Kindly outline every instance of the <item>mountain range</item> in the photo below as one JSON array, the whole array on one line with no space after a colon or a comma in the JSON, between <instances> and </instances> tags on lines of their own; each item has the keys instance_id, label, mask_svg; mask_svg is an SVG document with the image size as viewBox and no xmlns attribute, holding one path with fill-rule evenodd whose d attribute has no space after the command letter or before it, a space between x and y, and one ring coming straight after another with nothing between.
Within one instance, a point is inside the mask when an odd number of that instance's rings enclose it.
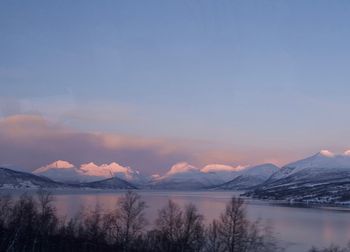
<instances>
[{"instance_id":1,"label":"mountain range","mask_svg":"<svg viewBox=\"0 0 350 252\"><path fill-rule=\"evenodd\" d=\"M244 195L262 199L285 200L293 202L328 203L345 202L350 200L350 152L348 151L342 154L335 154L325 150L310 157L288 164L283 167L264 182Z\"/></svg>"},{"instance_id":2,"label":"mountain range","mask_svg":"<svg viewBox=\"0 0 350 252\"><path fill-rule=\"evenodd\" d=\"M64 186L62 183L56 182L50 179L45 177L41 177L34 175L30 173L15 171L10 169L4 168L0 168L0 188L4 189L27 188L58 188Z\"/></svg>"},{"instance_id":3,"label":"mountain range","mask_svg":"<svg viewBox=\"0 0 350 252\"><path fill-rule=\"evenodd\" d=\"M163 175L146 176L139 172L116 163L97 165L93 163L83 164L78 167L66 161L60 160L39 168L30 173L22 172L0 167L0 188L83 188L106 189L138 189L173 190L227 190L246 191L243 195L261 199L284 200L292 202L316 202L325 203L350 202L350 150L341 154L335 154L325 150L306 158L291 163L280 168L272 164L265 164L254 166L233 166L218 164L212 164L199 168L185 162L178 163L173 166Z\"/></svg>"},{"instance_id":4,"label":"mountain range","mask_svg":"<svg viewBox=\"0 0 350 252\"><path fill-rule=\"evenodd\" d=\"M279 170L279 167L276 166L272 164L264 164L256 166L250 167L249 167L240 172L237 173L235 177L231 180L220 185L213 187L217 189L230 190L239 190L237 191L247 190L251 189L263 183Z\"/></svg>"},{"instance_id":5,"label":"mountain range","mask_svg":"<svg viewBox=\"0 0 350 252\"><path fill-rule=\"evenodd\" d=\"M216 164L208 165L200 169L189 164L184 162L173 165L166 174L162 176L156 175L151 178L146 186L147 188L158 189L174 189L181 190L202 189L206 189L226 182L229 180L233 179L240 170L244 169L244 167L234 167L223 165Z\"/></svg>"},{"instance_id":6,"label":"mountain range","mask_svg":"<svg viewBox=\"0 0 350 252\"><path fill-rule=\"evenodd\" d=\"M38 176L30 173L12 170L7 168L0 168L0 189L38 189L42 188L49 189L82 189L86 188L97 189L136 189L136 187L132 185L128 182L119 178L115 177L99 181L94 182L80 183L67 183L55 181L43 176Z\"/></svg>"},{"instance_id":7,"label":"mountain range","mask_svg":"<svg viewBox=\"0 0 350 252\"><path fill-rule=\"evenodd\" d=\"M173 166L162 176L157 174L150 176L145 176L136 171L128 167L124 167L116 163L97 165L93 163L83 164L78 167L66 161L59 160L52 163L34 170L31 175L31 179L35 177L44 179L58 184L47 187L73 187L78 188L85 187L107 189L118 189L122 188L127 189L137 188L142 189L190 190L209 189L215 189L236 190L242 188L249 188L254 186L259 182L264 181L278 168L272 164L253 167L233 166L218 164L213 164L207 165L201 168L198 168L185 162L178 163ZM240 185L236 187L231 188L227 185L222 187L219 186L235 179L244 179L244 186ZM22 173L26 176L30 173ZM13 187L18 187L18 184Z\"/></svg>"},{"instance_id":8,"label":"mountain range","mask_svg":"<svg viewBox=\"0 0 350 252\"><path fill-rule=\"evenodd\" d=\"M83 164L78 167L66 161L59 160L52 163L34 170L33 174L50 178L53 180L68 183L83 183L106 179L113 177L117 177L126 181L135 183L136 182L138 183L143 180L139 172L133 170L129 167L125 167L114 162L107 164L97 165L92 162Z\"/></svg>"}]
</instances>

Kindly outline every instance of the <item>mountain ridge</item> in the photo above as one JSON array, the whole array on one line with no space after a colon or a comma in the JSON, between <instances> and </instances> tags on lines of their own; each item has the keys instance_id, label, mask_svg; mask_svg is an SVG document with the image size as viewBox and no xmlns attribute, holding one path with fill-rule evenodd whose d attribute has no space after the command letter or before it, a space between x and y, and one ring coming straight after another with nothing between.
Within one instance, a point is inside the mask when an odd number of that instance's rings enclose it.
<instances>
[{"instance_id":1,"label":"mountain ridge","mask_svg":"<svg viewBox=\"0 0 350 252\"><path fill-rule=\"evenodd\" d=\"M324 202L333 203L339 201L343 201L348 199L350 194L350 156L348 151L343 154L335 154L328 151L322 151L312 156L288 164L284 166L263 183L244 195L256 198L306 202Z\"/></svg>"},{"instance_id":2,"label":"mountain ridge","mask_svg":"<svg viewBox=\"0 0 350 252\"><path fill-rule=\"evenodd\" d=\"M265 163L267 164L263 164L255 166L249 167L239 172L240 173L238 176L231 180L215 187L212 189L234 190L248 190L263 183L264 182L271 176L280 169L279 167L273 164Z\"/></svg>"},{"instance_id":3,"label":"mountain ridge","mask_svg":"<svg viewBox=\"0 0 350 252\"><path fill-rule=\"evenodd\" d=\"M101 189L137 189L137 187L122 179L116 177L87 183L73 184L58 182L45 177L26 172L12 170L7 168L0 167L0 189L80 189L84 188Z\"/></svg>"}]
</instances>

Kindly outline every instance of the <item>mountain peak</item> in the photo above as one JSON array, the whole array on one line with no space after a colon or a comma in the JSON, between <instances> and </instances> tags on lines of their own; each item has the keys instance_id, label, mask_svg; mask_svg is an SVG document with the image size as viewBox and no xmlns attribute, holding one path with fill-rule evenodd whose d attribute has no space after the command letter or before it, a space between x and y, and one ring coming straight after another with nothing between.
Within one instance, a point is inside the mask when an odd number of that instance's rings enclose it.
<instances>
[{"instance_id":1,"label":"mountain peak","mask_svg":"<svg viewBox=\"0 0 350 252\"><path fill-rule=\"evenodd\" d=\"M45 172L51 169L71 169L75 167L74 165L66 161L60 160L58 160L54 162L45 166L39 168L33 171L33 173L40 173Z\"/></svg>"},{"instance_id":2,"label":"mountain peak","mask_svg":"<svg viewBox=\"0 0 350 252\"><path fill-rule=\"evenodd\" d=\"M342 153L335 153L328 150L322 150L315 155L317 157L336 158L345 157L350 157L350 150L346 150Z\"/></svg>"},{"instance_id":3,"label":"mountain peak","mask_svg":"<svg viewBox=\"0 0 350 252\"><path fill-rule=\"evenodd\" d=\"M330 158L335 156L336 155L332 152L328 150L321 150L317 155L324 157L326 157Z\"/></svg>"},{"instance_id":4,"label":"mountain peak","mask_svg":"<svg viewBox=\"0 0 350 252\"><path fill-rule=\"evenodd\" d=\"M85 167L98 168L98 167L94 162L90 162L88 163L82 164L81 167Z\"/></svg>"},{"instance_id":5,"label":"mountain peak","mask_svg":"<svg viewBox=\"0 0 350 252\"><path fill-rule=\"evenodd\" d=\"M199 171L199 169L193 166L186 162L181 162L172 166L170 170L168 171L166 175L171 175L181 173L190 172Z\"/></svg>"},{"instance_id":6,"label":"mountain peak","mask_svg":"<svg viewBox=\"0 0 350 252\"><path fill-rule=\"evenodd\" d=\"M80 169L84 174L85 175L101 177L107 177L105 178L112 177L118 175L123 179L130 180L133 178L131 177L138 175L138 172L134 171L129 167L125 167L115 162L113 162L109 164L96 165L96 164L91 162L91 163L81 165Z\"/></svg>"},{"instance_id":7,"label":"mountain peak","mask_svg":"<svg viewBox=\"0 0 350 252\"><path fill-rule=\"evenodd\" d=\"M53 166L51 167L66 169L75 167L74 166L74 165L66 161L62 160L58 160L54 162L48 165L49 166Z\"/></svg>"},{"instance_id":8,"label":"mountain peak","mask_svg":"<svg viewBox=\"0 0 350 252\"><path fill-rule=\"evenodd\" d=\"M346 156L350 156L350 150L345 150L347 151L344 151L343 155Z\"/></svg>"}]
</instances>

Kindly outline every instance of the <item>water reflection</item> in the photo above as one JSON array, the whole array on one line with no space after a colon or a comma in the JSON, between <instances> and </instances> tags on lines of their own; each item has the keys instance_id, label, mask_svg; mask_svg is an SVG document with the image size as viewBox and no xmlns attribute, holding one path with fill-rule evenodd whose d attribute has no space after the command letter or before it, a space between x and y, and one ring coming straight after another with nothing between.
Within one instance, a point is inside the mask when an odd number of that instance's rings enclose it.
<instances>
[{"instance_id":1,"label":"water reflection","mask_svg":"<svg viewBox=\"0 0 350 252\"><path fill-rule=\"evenodd\" d=\"M286 252L298 252L307 251L312 245L323 246L327 246L333 243L343 246L347 244L350 239L350 216L348 212L342 211L334 211L311 208L289 207L281 205L274 205L259 201L253 200L249 200L247 204L248 217L252 220L261 219L262 223L272 226L274 232L283 245L288 246ZM157 216L158 210L166 204L169 198L182 206L189 203L194 203L205 217L205 222L209 223L214 218L218 218L220 214L224 209L227 202L232 196L233 192L178 192L156 191L141 191L140 194L147 203L148 207L146 213L149 223L152 224ZM124 192L71 192L59 193L55 192L55 202L58 214L62 216L72 217L83 208L88 209L95 209L96 205L107 211L114 209L118 199L122 196Z\"/></svg>"}]
</instances>

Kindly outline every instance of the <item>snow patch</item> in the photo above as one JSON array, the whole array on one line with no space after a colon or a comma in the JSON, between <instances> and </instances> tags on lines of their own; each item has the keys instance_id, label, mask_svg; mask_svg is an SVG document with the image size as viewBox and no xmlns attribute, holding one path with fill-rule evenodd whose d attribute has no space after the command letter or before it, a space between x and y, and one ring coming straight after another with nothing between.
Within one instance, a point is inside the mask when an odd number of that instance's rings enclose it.
<instances>
[{"instance_id":1,"label":"snow patch","mask_svg":"<svg viewBox=\"0 0 350 252\"><path fill-rule=\"evenodd\" d=\"M240 166L240 165L235 167L233 166L226 165L220 164L211 164L204 166L200 171L204 173L217 172L224 172L222 171L228 172L233 171L231 172L238 171L245 169L248 166Z\"/></svg>"},{"instance_id":2,"label":"snow patch","mask_svg":"<svg viewBox=\"0 0 350 252\"><path fill-rule=\"evenodd\" d=\"M99 166L92 162L86 164L82 164L79 170L85 175L92 176L100 177L104 177L109 178L107 177L112 177L117 173L122 173L127 177L131 178L131 174L132 172L130 168L128 167L124 167L114 162L113 162L109 164L103 164Z\"/></svg>"},{"instance_id":3,"label":"snow patch","mask_svg":"<svg viewBox=\"0 0 350 252\"><path fill-rule=\"evenodd\" d=\"M328 150L322 150L318 153L321 155L327 157L334 157L335 155L335 154Z\"/></svg>"},{"instance_id":4,"label":"snow patch","mask_svg":"<svg viewBox=\"0 0 350 252\"><path fill-rule=\"evenodd\" d=\"M170 170L168 171L166 175L173 175L173 174L189 172L195 171L199 171L199 169L191 165L186 162L180 162L182 163L178 163L172 166Z\"/></svg>"}]
</instances>

